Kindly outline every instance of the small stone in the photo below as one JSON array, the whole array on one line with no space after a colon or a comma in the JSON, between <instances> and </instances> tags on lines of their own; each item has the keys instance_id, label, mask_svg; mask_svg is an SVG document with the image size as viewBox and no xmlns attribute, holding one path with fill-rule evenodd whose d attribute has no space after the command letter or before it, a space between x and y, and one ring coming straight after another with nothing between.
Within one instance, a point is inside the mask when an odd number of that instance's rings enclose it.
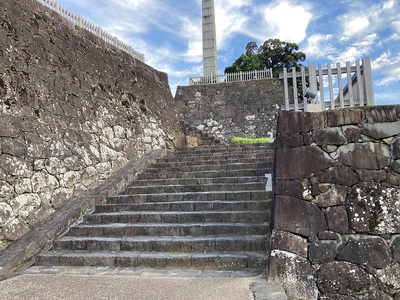
<instances>
[{"instance_id":1,"label":"small stone","mask_svg":"<svg viewBox=\"0 0 400 300\"><path fill-rule=\"evenodd\" d=\"M334 261L337 253L337 243L332 241L326 242L316 241L318 242L311 243L310 245L309 254L309 258L313 265L314 264L321 264L330 262Z\"/></svg>"},{"instance_id":2,"label":"small stone","mask_svg":"<svg viewBox=\"0 0 400 300\"><path fill-rule=\"evenodd\" d=\"M325 192L323 192L315 197L314 203L315 203L320 207L326 208L331 206L344 205L345 203L346 197L347 195L346 186L332 185L330 189L329 189Z\"/></svg>"},{"instance_id":3,"label":"small stone","mask_svg":"<svg viewBox=\"0 0 400 300\"><path fill-rule=\"evenodd\" d=\"M0 227L2 227L4 226L13 219L14 219L14 215L15 217L13 210L10 205L9 205L6 203L0 203Z\"/></svg>"},{"instance_id":4,"label":"small stone","mask_svg":"<svg viewBox=\"0 0 400 300\"><path fill-rule=\"evenodd\" d=\"M348 233L349 229L348 215L345 206L337 206L333 207L329 207L326 211L326 216L329 230L342 234Z\"/></svg>"},{"instance_id":5,"label":"small stone","mask_svg":"<svg viewBox=\"0 0 400 300\"><path fill-rule=\"evenodd\" d=\"M274 249L281 250L294 253L302 256L307 258L308 248L308 244L306 239L294 234L284 231L274 230L272 234L272 244L271 248Z\"/></svg>"},{"instance_id":6,"label":"small stone","mask_svg":"<svg viewBox=\"0 0 400 300\"><path fill-rule=\"evenodd\" d=\"M29 231L29 228L26 223L18 219L15 219L10 222L4 227L0 230L0 235L4 237L5 240L14 241Z\"/></svg>"}]
</instances>

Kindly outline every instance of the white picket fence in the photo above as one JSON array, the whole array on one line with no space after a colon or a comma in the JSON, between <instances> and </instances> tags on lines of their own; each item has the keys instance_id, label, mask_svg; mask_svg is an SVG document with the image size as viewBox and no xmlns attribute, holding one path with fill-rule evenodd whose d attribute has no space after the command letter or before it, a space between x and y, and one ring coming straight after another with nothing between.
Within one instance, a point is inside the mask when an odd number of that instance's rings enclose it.
<instances>
[{"instance_id":1,"label":"white picket fence","mask_svg":"<svg viewBox=\"0 0 400 300\"><path fill-rule=\"evenodd\" d=\"M262 70L257 70L245 72L229 73L222 75L195 76L191 76L189 79L189 85L197 85L212 84L232 82L237 82L255 80L266 79L273 78L272 69L264 69Z\"/></svg>"},{"instance_id":2,"label":"white picket fence","mask_svg":"<svg viewBox=\"0 0 400 300\"><path fill-rule=\"evenodd\" d=\"M75 25L90 32L114 47L127 53L134 58L144 62L145 58L144 54L143 54L132 48L132 47L121 41L116 37L104 31L100 27L96 26L84 19L80 16L73 13L59 4L58 1L52 0L35 0L48 7L56 12L73 25Z\"/></svg>"},{"instance_id":3,"label":"white picket fence","mask_svg":"<svg viewBox=\"0 0 400 300\"><path fill-rule=\"evenodd\" d=\"M371 62L369 58L364 58L360 61L356 61L353 67L349 61L343 67L339 61L334 69L329 63L326 69L322 69L320 64L316 70L314 63L308 65L308 71L303 65L299 72L294 69L289 72L285 67L283 73L279 75L279 79L283 79L285 98L285 103L281 108L282 110L309 111L320 111L330 109L370 105L375 105L373 86ZM298 90L302 91L302 95L298 95Z\"/></svg>"}]
</instances>

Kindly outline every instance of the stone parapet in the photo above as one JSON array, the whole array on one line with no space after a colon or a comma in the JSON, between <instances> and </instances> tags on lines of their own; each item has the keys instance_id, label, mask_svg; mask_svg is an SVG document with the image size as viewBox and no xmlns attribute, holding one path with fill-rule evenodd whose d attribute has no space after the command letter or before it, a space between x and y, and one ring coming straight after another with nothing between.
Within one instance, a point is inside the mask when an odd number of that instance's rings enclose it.
<instances>
[{"instance_id":1,"label":"stone parapet","mask_svg":"<svg viewBox=\"0 0 400 300\"><path fill-rule=\"evenodd\" d=\"M16 240L73 198L84 196L126 164L155 149L172 149L183 145L183 134L177 117L177 113L166 75L114 48L98 42L98 38L88 31L71 26L58 14L34 0L15 1L9 0L0 0L0 78L0 113L2 124L0 128L0 252L12 241Z\"/></svg>"},{"instance_id":2,"label":"stone parapet","mask_svg":"<svg viewBox=\"0 0 400 300\"><path fill-rule=\"evenodd\" d=\"M283 285L290 299L397 299L400 295L400 237L400 181L399 158L400 132L400 106L378 106L361 108L345 109L316 113L290 112L280 112L277 131L275 163L273 211L269 280Z\"/></svg>"}]
</instances>

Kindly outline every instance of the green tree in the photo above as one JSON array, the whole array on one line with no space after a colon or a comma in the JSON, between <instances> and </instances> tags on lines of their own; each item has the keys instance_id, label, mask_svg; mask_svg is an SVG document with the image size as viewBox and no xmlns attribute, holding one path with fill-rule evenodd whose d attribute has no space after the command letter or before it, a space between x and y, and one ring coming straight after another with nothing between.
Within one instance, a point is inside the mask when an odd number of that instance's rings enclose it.
<instances>
[{"instance_id":1,"label":"green tree","mask_svg":"<svg viewBox=\"0 0 400 300\"><path fill-rule=\"evenodd\" d=\"M305 61L306 56L303 52L299 51L299 46L295 43L290 43L282 41L278 39L267 39L260 47L254 42L249 42L246 46L246 53L237 58L233 64L225 69L225 73L230 73L266 69L272 68L274 77L278 77L279 73L283 72L283 68L291 69L293 67L297 67L301 66L301 62Z\"/></svg>"}]
</instances>

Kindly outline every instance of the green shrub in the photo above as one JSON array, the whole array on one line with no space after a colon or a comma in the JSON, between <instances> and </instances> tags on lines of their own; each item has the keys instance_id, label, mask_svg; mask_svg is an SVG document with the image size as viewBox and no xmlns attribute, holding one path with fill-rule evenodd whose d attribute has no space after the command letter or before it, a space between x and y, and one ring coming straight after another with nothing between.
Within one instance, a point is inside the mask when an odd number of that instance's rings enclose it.
<instances>
[{"instance_id":1,"label":"green shrub","mask_svg":"<svg viewBox=\"0 0 400 300\"><path fill-rule=\"evenodd\" d=\"M246 144L258 144L269 143L269 138L266 137L262 138L249 138L237 137L235 136L231 138L231 143Z\"/></svg>"}]
</instances>

